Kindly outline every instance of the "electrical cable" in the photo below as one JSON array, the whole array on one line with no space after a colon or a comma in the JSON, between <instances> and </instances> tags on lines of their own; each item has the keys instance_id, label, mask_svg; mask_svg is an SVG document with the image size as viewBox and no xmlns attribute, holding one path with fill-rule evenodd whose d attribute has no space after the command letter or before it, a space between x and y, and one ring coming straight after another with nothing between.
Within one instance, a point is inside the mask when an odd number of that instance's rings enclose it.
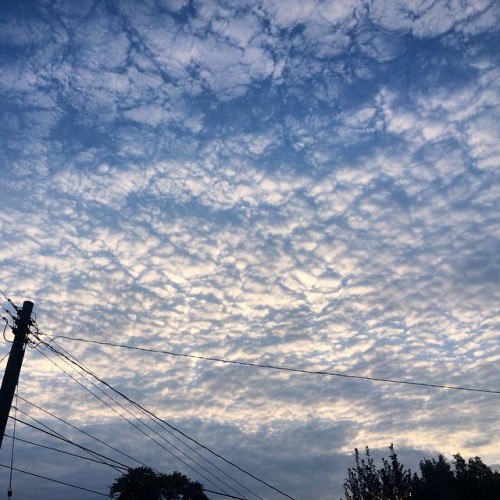
<instances>
[{"instance_id":1,"label":"electrical cable","mask_svg":"<svg viewBox=\"0 0 500 500\"><path fill-rule=\"evenodd\" d=\"M109 498L109 495L93 490L83 487L65 482L51 478L38 474L26 471L18 468L14 468L15 471L18 472L39 478L56 483L77 489L89 492L91 493ZM0 464L0 467L9 468L9 465Z\"/></svg>"},{"instance_id":2,"label":"electrical cable","mask_svg":"<svg viewBox=\"0 0 500 500\"><path fill-rule=\"evenodd\" d=\"M101 493L92 490L67 483L49 478L36 474L32 473L19 469L13 468L14 448L14 443L16 439L15 435L15 431L16 423L18 421L35 429L37 429L48 434L63 440L64 441L74 445L91 453L96 455L96 453L81 446L74 443L56 432L51 430L54 434L48 432L31 425L18 419L14 415L14 433L12 437L12 450L10 470L10 477L8 497L12 496L11 482L13 469L22 473L38 477L61 484L98 494L100 495L107 496ZM116 469L116 467L111 464L108 464L102 461L79 455L74 454L43 445L34 443L31 444L49 449L84 459L90 460L99 463L112 466ZM31 347L36 347L42 343L39 336L41 332L40 332L37 324L36 323L36 314L35 317L30 323L36 328L36 333L33 335L39 340L38 344L33 343L32 341L28 341ZM190 447L186 443L182 443L196 453L201 457L209 462L213 466L222 472L227 476L237 483L244 487L243 485L223 471L218 467L214 464L209 461L195 450ZM244 497L238 497L231 495L226 492L221 492L210 490L203 490L205 491L222 496L235 499L246 500ZM144 425L157 435L163 439L172 446L179 451L183 453L187 456L185 453L156 432L150 427L145 424ZM15 310L19 313L20 309L0 290L0 291L7 301L13 306ZM5 321L6 325L5 325L3 333L4 339L8 342L5 337L5 333L7 326L10 326L8 320L2 317ZM238 494L239 492L230 486L219 478L216 478ZM2 306L3 309L16 321L14 317L6 308ZM137 417L130 412L124 407L121 404L120 406L137 419ZM21 410L18 410L30 418L34 418ZM192 468L182 460L177 457L176 458L186 465L192 469ZM35 419L33 419L45 427L50 428L44 424ZM215 486L210 480L201 474L201 476ZM0 363L4 360L8 353L6 353L0 361ZM198 464L200 466L209 473L213 475L212 473L202 466ZM18 409L17 402L15 407L16 416ZM259 498L261 498L246 488L244 488L248 491L252 493ZM194 463L197 463L196 461L189 457ZM24 440L20 440L29 443L31 442ZM178 437L171 433L175 437L179 439ZM111 399L117 403L112 397ZM5 466L1 463L0 466ZM16 402L17 400L17 393L16 395ZM97 395L90 392L95 396ZM151 436L147 436L151 439ZM105 394L109 397L111 396Z\"/></svg>"},{"instance_id":3,"label":"electrical cable","mask_svg":"<svg viewBox=\"0 0 500 500\"><path fill-rule=\"evenodd\" d=\"M211 490L207 490L209 489L202 488L203 491L209 493L215 494L221 496L222 496L233 499L240 500L247 500L247 499L243 497L239 497L231 495L218 492Z\"/></svg>"},{"instance_id":4,"label":"electrical cable","mask_svg":"<svg viewBox=\"0 0 500 500\"><path fill-rule=\"evenodd\" d=\"M6 337L6 330L7 326L12 327L8 321L8 319L3 316L0 318L3 319L5 321L5 325L3 331L3 337L5 341L12 344L13 342L14 341L9 341Z\"/></svg>"},{"instance_id":5,"label":"electrical cable","mask_svg":"<svg viewBox=\"0 0 500 500\"><path fill-rule=\"evenodd\" d=\"M21 308L15 305L12 300L8 297L6 295L2 290L0 290L0 294L2 294L9 304L18 312L22 309Z\"/></svg>"},{"instance_id":6,"label":"electrical cable","mask_svg":"<svg viewBox=\"0 0 500 500\"><path fill-rule=\"evenodd\" d=\"M283 366L242 361L230 360L221 358L173 352L171 351L137 347L129 345L64 336L55 336L53 339L59 338L76 341L100 345L116 347L132 350L136 350L146 352L150 352L175 356L222 363L249 367L260 368L312 375L318 375L380 382L444 389L453 390L493 394L500 394L500 390L493 390L450 385L420 382L355 375L337 372L321 371L294 368Z\"/></svg>"},{"instance_id":7,"label":"electrical cable","mask_svg":"<svg viewBox=\"0 0 500 500\"><path fill-rule=\"evenodd\" d=\"M59 417L22 397L19 397L19 399L34 407L43 412L65 424L89 437L115 451L137 463L145 467L151 468L146 464L141 461L122 451L109 444L93 435L81 429L67 421Z\"/></svg>"},{"instance_id":8,"label":"electrical cable","mask_svg":"<svg viewBox=\"0 0 500 500\"><path fill-rule=\"evenodd\" d=\"M163 423L183 436L218 458L242 472L250 477L280 494L292 500L295 500L291 496L268 483L214 451L175 427L159 417L115 388L91 371L62 353L58 353L64 357L94 378L137 408L142 410L156 420ZM57 350L49 343L45 343L52 352L57 352Z\"/></svg>"},{"instance_id":9,"label":"electrical cable","mask_svg":"<svg viewBox=\"0 0 500 500\"><path fill-rule=\"evenodd\" d=\"M37 349L40 353L44 356L60 370L73 380L73 381L79 385L93 396L118 415L128 421L123 415L122 415L114 408L105 401L90 390L90 389L80 382L73 376L61 367L51 359L45 353L41 352ZM141 462L136 460L137 462L146 467L150 467ZM138 427L136 425L129 421L134 427ZM68 362L64 360L66 363ZM157 472L159 471L154 471Z\"/></svg>"},{"instance_id":10,"label":"electrical cable","mask_svg":"<svg viewBox=\"0 0 500 500\"><path fill-rule=\"evenodd\" d=\"M1 307L11 318L11 319L15 320L16 319L12 313L6 308L4 307L6 306L1 305Z\"/></svg>"},{"instance_id":11,"label":"electrical cable","mask_svg":"<svg viewBox=\"0 0 500 500\"><path fill-rule=\"evenodd\" d=\"M215 487L220 487L204 475L176 455L170 450L164 446L138 426L127 418L81 383L65 370L59 366L44 353L40 352L42 354L78 384L130 424L140 432L150 439L163 449ZM79 374L86 380L125 411L140 422L147 428L156 435L190 460L228 488L241 496L241 493L221 479L178 447L172 443L149 426L140 420L131 412L117 401L110 396L94 383ZM210 464L222 472L228 477L251 493L259 498L259 496L247 488L235 479L223 471L216 465L191 448L189 448ZM169 431L172 436L188 447L182 440ZM69 363L64 358L60 358L67 363ZM223 488L224 493L226 493Z\"/></svg>"},{"instance_id":12,"label":"electrical cable","mask_svg":"<svg viewBox=\"0 0 500 500\"><path fill-rule=\"evenodd\" d=\"M73 457L103 465L110 465L99 460L86 456L73 453L63 450L39 443L37 443L21 438L12 436L6 433L4 437L15 439L16 441L32 445L38 447L53 451ZM124 466L123 470L127 470Z\"/></svg>"},{"instance_id":13,"label":"electrical cable","mask_svg":"<svg viewBox=\"0 0 500 500\"><path fill-rule=\"evenodd\" d=\"M2 305L1 304L2 309L9 315L14 322L16 322L17 318L7 309ZM3 319L7 322L8 322L8 319L2 316Z\"/></svg>"},{"instance_id":14,"label":"electrical cable","mask_svg":"<svg viewBox=\"0 0 500 500\"><path fill-rule=\"evenodd\" d=\"M127 418L85 386L65 370L58 365L41 351L42 356L43 355L57 367L83 388L118 415L129 423L140 432L153 441L165 451L172 455L176 459L191 469L212 485L218 487L212 481L184 461L164 446L138 426ZM97 386L91 382L95 387L126 411L129 411L117 402L103 391ZM184 452L157 433L156 434L180 452L185 454ZM137 419L136 415L130 414L135 418ZM202 466L201 466L204 470L208 470Z\"/></svg>"},{"instance_id":15,"label":"electrical cable","mask_svg":"<svg viewBox=\"0 0 500 500\"><path fill-rule=\"evenodd\" d=\"M276 489L264 481L260 479L221 456L217 454L197 441L166 422L133 401L101 379L94 374L89 369L85 367L77 360L73 360L63 353L59 353L59 355L64 357L71 363L75 365L88 374L135 406L137 408L154 420L168 426L169 428L174 430L186 438L190 440L219 458L253 478L271 488ZM51 345L47 344L50 350L56 353L58 351ZM256 496L260 498L258 495L252 492ZM278 490L278 492L283 493Z\"/></svg>"},{"instance_id":16,"label":"electrical cable","mask_svg":"<svg viewBox=\"0 0 500 500\"><path fill-rule=\"evenodd\" d=\"M176 435L169 428L153 419L148 414L141 410L143 414L156 423L160 428L168 433L201 458L244 489L261 500L263 500L260 496L248 488L236 479L231 476ZM241 493L233 488L204 467L170 442L149 426L143 422L135 415L86 377L79 373L81 376L112 401L123 409L133 417L142 423L147 428L157 435L161 439L169 444L186 456L195 463L218 480L238 494L241 495ZM113 408L92 392L86 387L76 380L64 370L62 370L76 382L115 412L133 425L127 418L120 414ZM83 364L73 355L67 351L55 341L51 343L56 345L67 355L83 366ZM69 364L63 357L62 360ZM69 365L74 369L76 368L72 365Z\"/></svg>"},{"instance_id":17,"label":"electrical cable","mask_svg":"<svg viewBox=\"0 0 500 500\"><path fill-rule=\"evenodd\" d=\"M20 419L16 418L16 421L33 429L48 435L56 439L62 440L64 442L72 445L80 449L97 457L101 457L103 460L100 462L104 465L107 465L113 468L118 472L122 473L124 469L128 470L130 467L118 461L99 453L92 450L82 445L80 445L65 437L61 435L36 419L30 416L26 412L19 411L24 414L49 430L46 430L39 427L33 425ZM110 463L103 461L107 459ZM15 418L13 417L9 417L10 419Z\"/></svg>"},{"instance_id":18,"label":"electrical cable","mask_svg":"<svg viewBox=\"0 0 500 500\"><path fill-rule=\"evenodd\" d=\"M0 365L4 360L9 354L9 352L5 353L4 355L0 360Z\"/></svg>"},{"instance_id":19,"label":"electrical cable","mask_svg":"<svg viewBox=\"0 0 500 500\"><path fill-rule=\"evenodd\" d=\"M14 456L15 442L17 415L18 393L19 383L16 387L16 394L15 392L16 402L14 408L14 417L13 430L12 443L11 456L10 469L9 478L8 495L9 499L12 495L12 480L13 468Z\"/></svg>"}]
</instances>

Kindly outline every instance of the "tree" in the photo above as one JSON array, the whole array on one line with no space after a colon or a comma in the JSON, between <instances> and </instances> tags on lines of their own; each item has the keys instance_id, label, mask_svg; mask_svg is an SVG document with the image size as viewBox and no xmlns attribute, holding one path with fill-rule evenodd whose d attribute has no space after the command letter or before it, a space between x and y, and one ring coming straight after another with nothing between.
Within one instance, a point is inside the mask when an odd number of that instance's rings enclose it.
<instances>
[{"instance_id":1,"label":"tree","mask_svg":"<svg viewBox=\"0 0 500 500\"><path fill-rule=\"evenodd\" d=\"M348 476L344 484L344 490L347 500L381 500L385 499L398 500L405 500L411 498L412 488L412 476L410 470L405 470L403 465L400 464L392 444L389 448L391 452L388 460L382 458L383 467L377 470L368 447L365 448L366 459L360 458L358 449L355 449L355 458L356 466L354 469L348 468Z\"/></svg>"},{"instance_id":2,"label":"tree","mask_svg":"<svg viewBox=\"0 0 500 500\"><path fill-rule=\"evenodd\" d=\"M137 467L139 468L130 469L113 483L110 488L109 496L118 500L209 500L203 491L203 484L191 481L184 475L178 472L170 474L164 474L158 473L147 467Z\"/></svg>"},{"instance_id":3,"label":"tree","mask_svg":"<svg viewBox=\"0 0 500 500\"><path fill-rule=\"evenodd\" d=\"M484 464L479 457L470 458L467 463L459 454L453 455L455 468L455 479L459 495L456 497L461 500L471 500L475 499L490 500L500 499L500 474L491 470L491 468Z\"/></svg>"},{"instance_id":4,"label":"tree","mask_svg":"<svg viewBox=\"0 0 500 500\"><path fill-rule=\"evenodd\" d=\"M414 493L413 497L417 499L438 500L451 500L456 499L456 486L455 477L450 465L442 455L439 455L438 460L433 459L425 459L420 462L421 479L415 474L413 484Z\"/></svg>"},{"instance_id":5,"label":"tree","mask_svg":"<svg viewBox=\"0 0 500 500\"><path fill-rule=\"evenodd\" d=\"M396 454L391 444L389 459L382 459L383 467L377 469L372 458L368 446L365 450L366 458L360 458L358 450L355 448L355 461L356 465L353 469L349 468L347 477L344 483L345 500L403 500L407 499L418 500L491 500L500 499L500 474L484 464L479 457L471 458L467 462L458 454L454 455L453 466L441 455L436 459L425 459L420 462L420 477L415 473L412 477L410 469L406 470L399 462Z\"/></svg>"},{"instance_id":6,"label":"tree","mask_svg":"<svg viewBox=\"0 0 500 500\"><path fill-rule=\"evenodd\" d=\"M419 500L494 500L500 498L500 474L483 463L480 457L470 458L467 462L457 453L453 458L454 471L450 463L440 454L438 461L425 459L420 462L421 478L415 478L414 485L414 499Z\"/></svg>"}]
</instances>

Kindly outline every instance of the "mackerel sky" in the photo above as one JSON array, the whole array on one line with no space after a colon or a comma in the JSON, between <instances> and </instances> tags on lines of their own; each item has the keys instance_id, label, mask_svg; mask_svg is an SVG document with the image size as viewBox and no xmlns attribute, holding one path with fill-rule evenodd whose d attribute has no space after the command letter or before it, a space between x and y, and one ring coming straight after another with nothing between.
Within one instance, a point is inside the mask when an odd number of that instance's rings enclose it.
<instances>
[{"instance_id":1,"label":"mackerel sky","mask_svg":"<svg viewBox=\"0 0 500 500\"><path fill-rule=\"evenodd\" d=\"M499 306L500 300L500 4L496 1L296 0L1 1L0 12L0 289L18 305L33 300L42 341L57 335L251 363L423 383L500 390ZM221 455L298 500L339 498L354 447L384 451L391 443L413 470L424 456L480 455L488 465L500 464L500 395L278 371L58 339L57 344L118 390ZM183 445L185 464L136 429L81 386L106 397L42 344L27 350L19 387L18 418L41 428L31 417L80 443L129 465L131 461L81 434L29 403L33 403L164 473L179 470L211 489L249 498L257 497L209 465L204 465L235 488L230 490L189 461L202 459ZM13 464L20 469L106 493L118 471L18 441ZM14 472L13 489L18 499L82 500L99 496ZM222 469L263 499L285 497L207 454ZM15 437L70 451L79 451L19 422ZM10 464L11 439L4 439L0 464ZM1 468L0 489L7 489L8 470ZM3 341L1 357L11 346ZM3 296L3 307L14 312Z\"/></svg>"}]
</instances>

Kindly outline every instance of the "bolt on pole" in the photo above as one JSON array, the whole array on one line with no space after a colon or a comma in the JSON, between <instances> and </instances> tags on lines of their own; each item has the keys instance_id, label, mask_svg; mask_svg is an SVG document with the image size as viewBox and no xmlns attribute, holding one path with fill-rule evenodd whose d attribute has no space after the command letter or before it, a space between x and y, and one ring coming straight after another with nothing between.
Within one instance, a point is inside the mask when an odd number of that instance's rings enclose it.
<instances>
[{"instance_id":1,"label":"bolt on pole","mask_svg":"<svg viewBox=\"0 0 500 500\"><path fill-rule=\"evenodd\" d=\"M0 449L2 443L16 387L18 383L20 373L25 351L33 307L33 303L29 301L25 301L16 321L16 325L14 329L14 339L5 371L0 390Z\"/></svg>"}]
</instances>

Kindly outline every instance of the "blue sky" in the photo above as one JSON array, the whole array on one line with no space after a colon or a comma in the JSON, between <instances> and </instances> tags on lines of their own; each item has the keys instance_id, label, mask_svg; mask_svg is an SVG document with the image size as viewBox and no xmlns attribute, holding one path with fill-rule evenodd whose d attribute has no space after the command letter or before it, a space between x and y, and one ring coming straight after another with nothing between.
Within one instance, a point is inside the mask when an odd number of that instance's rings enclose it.
<instances>
[{"instance_id":1,"label":"blue sky","mask_svg":"<svg viewBox=\"0 0 500 500\"><path fill-rule=\"evenodd\" d=\"M499 390L500 177L500 92L499 45L500 7L496 1L193 1L43 1L3 2L0 12L0 288L17 304L32 299L42 332L227 359L373 377ZM61 339L58 343L102 378L201 442L297 499L338 498L354 446L385 449L391 442L413 469L423 456L461 452L465 456L480 455L488 465L500 464L498 396L265 370L107 347ZM132 428L54 365L49 351L29 349L22 374L19 395L157 468L199 476ZM15 459L21 468L106 492L117 471L87 464L19 442ZM19 498L67 498L67 488L17 474L13 486ZM21 400L18 408L69 435L73 431ZM20 424L17 436L54 444L50 439ZM264 498L281 498L275 492L234 474ZM10 458L6 439L0 457L4 465ZM75 499L88 498L87 493L71 492Z\"/></svg>"}]
</instances>

